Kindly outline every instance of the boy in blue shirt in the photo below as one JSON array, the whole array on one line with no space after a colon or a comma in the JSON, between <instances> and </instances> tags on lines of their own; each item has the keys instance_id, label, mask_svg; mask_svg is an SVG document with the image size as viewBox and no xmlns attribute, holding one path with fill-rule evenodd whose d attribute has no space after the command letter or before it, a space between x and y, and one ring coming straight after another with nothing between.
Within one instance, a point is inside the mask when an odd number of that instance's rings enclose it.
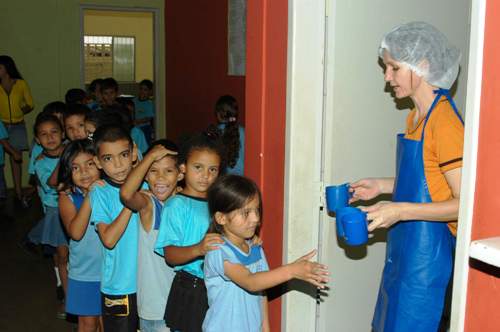
<instances>
[{"instance_id":1,"label":"boy in blue shirt","mask_svg":"<svg viewBox=\"0 0 500 332\"><path fill-rule=\"evenodd\" d=\"M127 208L121 203L119 191L121 186L132 169L132 165L138 155L127 130L119 126L111 125L103 125L96 130L93 136L96 155L95 160L96 166L104 172L104 185L93 187L90 193L91 213L90 222L95 224L103 246L102 273L101 278L102 312L105 331L125 331L136 332L138 320L137 313L137 301L136 297L137 287L138 220L138 215Z\"/></svg>"},{"instance_id":2,"label":"boy in blue shirt","mask_svg":"<svg viewBox=\"0 0 500 332\"><path fill-rule=\"evenodd\" d=\"M153 122L155 117L154 102L152 99L153 91L153 81L145 79L139 83L139 96L133 99L135 110L135 124L143 131L147 142L150 146L154 136Z\"/></svg>"}]
</instances>

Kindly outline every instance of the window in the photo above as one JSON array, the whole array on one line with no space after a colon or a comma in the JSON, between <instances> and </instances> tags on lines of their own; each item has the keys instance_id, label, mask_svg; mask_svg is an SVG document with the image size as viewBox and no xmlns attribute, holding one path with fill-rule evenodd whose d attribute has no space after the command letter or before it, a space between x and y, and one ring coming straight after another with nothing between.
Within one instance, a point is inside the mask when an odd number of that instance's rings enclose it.
<instances>
[{"instance_id":1,"label":"window","mask_svg":"<svg viewBox=\"0 0 500 332\"><path fill-rule=\"evenodd\" d=\"M131 82L135 81L135 37L117 36L84 36L84 52L85 74L85 83L89 83L96 78L114 77L118 82Z\"/></svg>"}]
</instances>

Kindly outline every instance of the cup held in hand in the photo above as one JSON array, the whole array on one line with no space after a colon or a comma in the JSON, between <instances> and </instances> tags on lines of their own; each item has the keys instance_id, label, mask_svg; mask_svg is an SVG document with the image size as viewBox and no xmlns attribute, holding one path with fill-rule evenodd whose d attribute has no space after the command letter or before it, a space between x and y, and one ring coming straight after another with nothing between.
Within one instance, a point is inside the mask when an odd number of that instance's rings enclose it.
<instances>
[{"instance_id":1,"label":"cup held in hand","mask_svg":"<svg viewBox=\"0 0 500 332\"><path fill-rule=\"evenodd\" d=\"M345 184L333 186L327 186L325 189L327 208L329 212L335 212L339 209L349 206L349 201L351 194L349 191L349 183L345 183Z\"/></svg>"},{"instance_id":2,"label":"cup held in hand","mask_svg":"<svg viewBox=\"0 0 500 332\"><path fill-rule=\"evenodd\" d=\"M368 239L367 220L367 214L359 209L354 207L344 207L336 210L336 217L337 233L340 238L343 238L347 245L356 246L362 245L366 243Z\"/></svg>"}]
</instances>

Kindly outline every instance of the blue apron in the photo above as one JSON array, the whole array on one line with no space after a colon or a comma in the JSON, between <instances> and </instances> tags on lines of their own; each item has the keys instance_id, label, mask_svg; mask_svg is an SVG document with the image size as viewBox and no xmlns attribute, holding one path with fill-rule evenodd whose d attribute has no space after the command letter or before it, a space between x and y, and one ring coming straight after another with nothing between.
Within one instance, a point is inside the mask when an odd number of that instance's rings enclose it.
<instances>
[{"instance_id":1,"label":"blue apron","mask_svg":"<svg viewBox=\"0 0 500 332\"><path fill-rule=\"evenodd\" d=\"M417 220L398 222L388 230L386 258L374 316L372 324L375 332L389 332L393 331L402 332L433 332L438 330L443 310L446 289L450 279L453 261L452 257L455 241L445 222L437 222ZM432 202L424 172L423 151L425 127L432 112L442 96L446 96L458 117L463 122L453 101L447 90L441 89L434 91L437 95L426 117L420 141L406 139L403 134L398 134L397 145L396 175L393 196L393 202L404 202L425 203Z\"/></svg>"}]
</instances>

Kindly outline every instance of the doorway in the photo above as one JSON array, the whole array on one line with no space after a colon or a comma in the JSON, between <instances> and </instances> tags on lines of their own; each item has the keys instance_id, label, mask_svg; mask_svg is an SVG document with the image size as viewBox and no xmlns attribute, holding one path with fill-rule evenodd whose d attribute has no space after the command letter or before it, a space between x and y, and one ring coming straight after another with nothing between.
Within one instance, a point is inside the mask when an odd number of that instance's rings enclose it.
<instances>
[{"instance_id":1,"label":"doorway","mask_svg":"<svg viewBox=\"0 0 500 332\"><path fill-rule=\"evenodd\" d=\"M364 250L354 250L342 246L337 239L334 221L322 208L323 189L325 185L349 182L365 177L382 177L395 176L395 135L404 128L407 110L398 110L389 93L384 91L383 70L378 63L377 51L382 36L394 26L411 21L426 21L438 27L462 51L461 70L454 99L464 115L469 43L470 2L463 0L459 3L450 0L437 3L430 1L411 1L389 2L385 1L357 2L346 0L334 0L306 6L299 1L291 1L288 46L287 141L285 212L285 261L291 261L297 254L318 247L321 261L329 265L332 278L329 292L318 300L312 296L299 293L287 294L283 310L286 330L329 331L370 331L385 255L385 241L383 231L375 237ZM309 72L303 71L305 65ZM303 111L307 105L308 112Z\"/></svg>"},{"instance_id":2,"label":"doorway","mask_svg":"<svg viewBox=\"0 0 500 332\"><path fill-rule=\"evenodd\" d=\"M160 56L161 52L159 33L159 10L147 8L134 8L81 6L81 56L80 60L82 85L88 88L93 79L112 77L118 82L120 95L126 98L133 98L139 95L139 83L146 79L153 83L153 93L149 98L153 101L155 112L152 122L155 132L155 137L163 137L165 133L165 120L163 95L164 87L164 75L160 67ZM136 115L142 110L136 108Z\"/></svg>"}]
</instances>

